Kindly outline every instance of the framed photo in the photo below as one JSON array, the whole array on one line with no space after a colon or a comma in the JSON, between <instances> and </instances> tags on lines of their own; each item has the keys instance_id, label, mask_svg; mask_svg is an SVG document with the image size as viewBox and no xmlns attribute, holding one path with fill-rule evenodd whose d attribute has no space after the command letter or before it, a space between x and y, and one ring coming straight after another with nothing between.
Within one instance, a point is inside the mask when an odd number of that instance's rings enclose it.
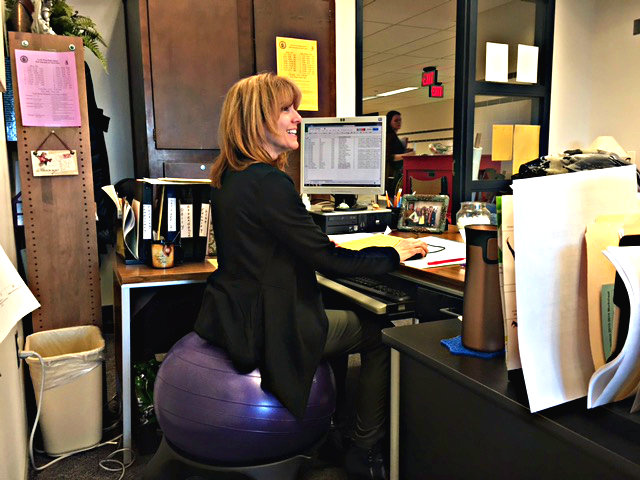
<instances>
[{"instance_id":1,"label":"framed photo","mask_svg":"<svg viewBox=\"0 0 640 480\"><path fill-rule=\"evenodd\" d=\"M402 198L402 207L400 217L398 221L398 230L407 231L442 233L446 227L446 214L450 198L446 195L404 195Z\"/></svg>"}]
</instances>

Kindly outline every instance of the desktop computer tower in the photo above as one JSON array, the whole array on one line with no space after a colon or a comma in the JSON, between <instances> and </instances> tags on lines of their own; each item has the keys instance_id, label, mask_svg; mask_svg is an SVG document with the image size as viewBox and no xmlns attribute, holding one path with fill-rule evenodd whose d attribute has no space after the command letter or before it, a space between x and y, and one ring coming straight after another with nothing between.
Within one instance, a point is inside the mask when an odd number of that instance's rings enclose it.
<instances>
[{"instance_id":1,"label":"desktop computer tower","mask_svg":"<svg viewBox=\"0 0 640 480\"><path fill-rule=\"evenodd\" d=\"M315 222L327 235L366 232L383 232L391 223L392 212L388 209L375 210L349 211L342 212L338 211L330 212L311 212L311 215Z\"/></svg>"}]
</instances>

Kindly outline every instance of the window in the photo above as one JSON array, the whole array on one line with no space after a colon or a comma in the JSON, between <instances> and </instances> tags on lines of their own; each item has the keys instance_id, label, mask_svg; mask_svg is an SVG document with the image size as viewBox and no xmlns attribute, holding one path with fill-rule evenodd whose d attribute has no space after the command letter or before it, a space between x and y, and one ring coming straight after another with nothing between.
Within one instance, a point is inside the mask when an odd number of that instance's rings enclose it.
<instances>
[{"instance_id":1,"label":"window","mask_svg":"<svg viewBox=\"0 0 640 480\"><path fill-rule=\"evenodd\" d=\"M458 0L456 64L456 83L454 121L454 133L455 181L453 208L457 211L460 202L476 198L490 198L497 193L507 191L514 168L512 161L495 161L491 152L493 124L520 125L540 125L539 155L548 154L549 114L555 0ZM508 82L501 83L484 81L486 42L492 42L508 44ZM537 84L516 82L517 44L532 45L539 47ZM474 166L474 141L480 132L481 161Z\"/></svg>"}]
</instances>

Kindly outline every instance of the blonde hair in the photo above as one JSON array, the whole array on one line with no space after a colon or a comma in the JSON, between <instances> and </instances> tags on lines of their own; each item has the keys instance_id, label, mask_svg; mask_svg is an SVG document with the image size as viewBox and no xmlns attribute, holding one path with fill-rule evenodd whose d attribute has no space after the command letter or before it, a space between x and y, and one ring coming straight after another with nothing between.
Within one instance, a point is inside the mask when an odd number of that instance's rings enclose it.
<instances>
[{"instance_id":1,"label":"blonde hair","mask_svg":"<svg viewBox=\"0 0 640 480\"><path fill-rule=\"evenodd\" d=\"M295 84L286 78L270 73L256 75L242 79L232 86L227 93L223 104L218 131L220 150L211 171L212 186L217 188L221 187L221 178L224 171L228 168L232 170L242 170L254 163L265 163L273 165L282 170L286 167L287 153L281 154L274 160L265 148L267 141L267 132L277 136L277 122L282 109L292 105L297 108L301 99L301 92Z\"/></svg>"}]
</instances>

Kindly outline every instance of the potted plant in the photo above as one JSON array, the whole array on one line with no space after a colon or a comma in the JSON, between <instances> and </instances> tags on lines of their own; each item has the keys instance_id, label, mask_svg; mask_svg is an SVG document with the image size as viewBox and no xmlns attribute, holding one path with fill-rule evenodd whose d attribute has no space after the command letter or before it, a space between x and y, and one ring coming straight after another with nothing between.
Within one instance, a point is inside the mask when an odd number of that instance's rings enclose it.
<instances>
[{"instance_id":1,"label":"potted plant","mask_svg":"<svg viewBox=\"0 0 640 480\"><path fill-rule=\"evenodd\" d=\"M84 44L99 60L106 72L108 67L106 58L100 49L100 45L107 46L104 40L98 31L94 22L88 17L81 15L64 0L34 0L32 5L30 0L7 0L5 17L11 20L13 16L27 12L34 17L31 23L31 31L35 33L44 33L81 37Z\"/></svg>"}]
</instances>

